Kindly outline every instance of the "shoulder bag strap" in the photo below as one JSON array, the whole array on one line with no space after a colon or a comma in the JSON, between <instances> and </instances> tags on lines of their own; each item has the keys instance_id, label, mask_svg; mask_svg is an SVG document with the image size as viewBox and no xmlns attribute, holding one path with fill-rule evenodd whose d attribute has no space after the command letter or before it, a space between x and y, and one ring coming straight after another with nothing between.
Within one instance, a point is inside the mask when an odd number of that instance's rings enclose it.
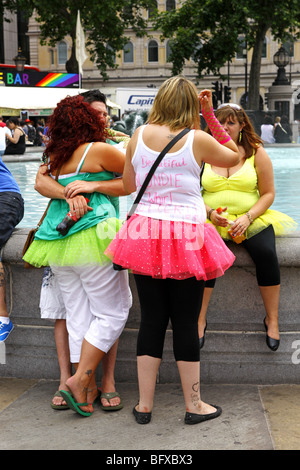
<instances>
[{"instance_id":1,"label":"shoulder bag strap","mask_svg":"<svg viewBox=\"0 0 300 470\"><path fill-rule=\"evenodd\" d=\"M128 214L127 219L127 220L132 216L136 209L154 173L159 164L165 155L175 144L178 140L179 140L191 130L187 128L183 130L172 139L162 151L158 156L154 163L153 164L137 196L134 201L132 206Z\"/></svg>"}]
</instances>

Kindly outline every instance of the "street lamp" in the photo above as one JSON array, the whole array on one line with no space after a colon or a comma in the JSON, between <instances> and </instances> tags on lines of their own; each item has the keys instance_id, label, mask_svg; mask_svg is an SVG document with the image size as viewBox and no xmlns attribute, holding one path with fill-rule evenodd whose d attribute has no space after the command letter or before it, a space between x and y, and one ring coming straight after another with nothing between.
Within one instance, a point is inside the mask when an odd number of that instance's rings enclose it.
<instances>
[{"instance_id":1,"label":"street lamp","mask_svg":"<svg viewBox=\"0 0 300 470\"><path fill-rule=\"evenodd\" d=\"M18 55L13 59L15 63L16 67L16 70L19 72L23 72L24 70L25 63L26 61L26 57L22 55L22 50L20 46L18 50Z\"/></svg>"},{"instance_id":2,"label":"street lamp","mask_svg":"<svg viewBox=\"0 0 300 470\"><path fill-rule=\"evenodd\" d=\"M285 48L282 45L279 50L274 54L273 60L274 64L278 67L277 76L274 82L273 81L273 85L288 85L289 83L285 73L285 68L289 63L289 55Z\"/></svg>"}]
</instances>

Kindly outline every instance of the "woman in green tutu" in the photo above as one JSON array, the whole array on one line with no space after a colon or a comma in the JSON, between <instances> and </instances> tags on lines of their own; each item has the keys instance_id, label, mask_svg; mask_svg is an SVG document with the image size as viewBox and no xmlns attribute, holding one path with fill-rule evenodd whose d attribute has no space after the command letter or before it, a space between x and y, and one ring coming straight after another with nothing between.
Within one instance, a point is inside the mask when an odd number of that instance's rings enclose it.
<instances>
[{"instance_id":1,"label":"woman in green tutu","mask_svg":"<svg viewBox=\"0 0 300 470\"><path fill-rule=\"evenodd\" d=\"M227 169L206 164L202 175L203 197L206 206L208 222L213 224L223 239L241 242L249 253L255 263L257 280L266 310L266 316L264 320L264 326L267 332L266 339L268 347L274 351L278 349L279 343L278 311L280 284L280 270L275 247L275 236L295 229L297 223L287 215L270 208L275 196L273 172L272 164L260 138L256 133L245 112L239 105L229 103L220 105L215 115L224 128L238 147L241 159L237 166ZM215 281L207 281L198 324L199 328L199 343L201 349L204 344L206 325L206 314Z\"/></svg>"},{"instance_id":2,"label":"woman in green tutu","mask_svg":"<svg viewBox=\"0 0 300 470\"><path fill-rule=\"evenodd\" d=\"M85 102L83 96L68 97L61 101L50 118L48 134L50 138L44 153L46 171L64 187L73 183L72 190L77 191L73 184L80 186L80 194L68 199L53 199L43 222L36 234L34 241L24 256L24 260L35 266L50 266L58 282L66 309L71 362L75 365L76 373L66 382L69 389L65 391L64 398L72 409L85 416L89 416L93 410L92 404L99 395L95 380L95 371L99 363L119 337L126 323L130 306L130 295L127 271L116 272L113 267L112 263L103 253L119 228L119 219L118 198L108 196L97 191L100 181L108 181L114 179L114 173L123 174L125 155L116 148L106 143L105 123L101 119L98 112ZM67 230L61 230L60 224L67 214L70 225Z\"/></svg>"}]
</instances>

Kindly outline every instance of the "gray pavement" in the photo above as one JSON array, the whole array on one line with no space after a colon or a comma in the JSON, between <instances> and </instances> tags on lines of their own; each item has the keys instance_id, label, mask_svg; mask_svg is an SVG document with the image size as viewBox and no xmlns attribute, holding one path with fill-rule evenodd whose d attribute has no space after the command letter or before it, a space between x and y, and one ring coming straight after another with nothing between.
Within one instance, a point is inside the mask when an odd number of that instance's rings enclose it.
<instances>
[{"instance_id":1,"label":"gray pavement","mask_svg":"<svg viewBox=\"0 0 300 470\"><path fill-rule=\"evenodd\" d=\"M131 410L137 401L138 393L137 384L119 383L117 388L121 395L124 405L122 410L114 412L105 412L97 405L92 416L84 418L70 410L56 411L50 407L50 401L59 384L55 381L6 378L0 378L0 420L1 450L81 450L130 451L139 451L144 450L161 451L165 454L169 451L226 450L300 450L300 385L277 385L269 386L247 385L202 385L202 400L222 406L223 414L217 419L192 426L184 425L184 402L180 384L157 384L152 420L148 425L137 425Z\"/></svg>"}]
</instances>

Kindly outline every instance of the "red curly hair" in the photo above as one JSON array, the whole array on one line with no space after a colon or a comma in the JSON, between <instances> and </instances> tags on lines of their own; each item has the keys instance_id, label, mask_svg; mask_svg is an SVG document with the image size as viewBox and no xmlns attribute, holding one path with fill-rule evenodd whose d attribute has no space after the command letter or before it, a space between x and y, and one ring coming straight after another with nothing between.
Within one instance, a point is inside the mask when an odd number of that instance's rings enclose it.
<instances>
[{"instance_id":1,"label":"red curly hair","mask_svg":"<svg viewBox=\"0 0 300 470\"><path fill-rule=\"evenodd\" d=\"M50 138L46 146L43 156L43 162L50 161L50 165L48 169L49 173L54 171L70 159L75 150L82 144L90 142L105 142L106 138L106 134L105 125L99 116L98 112L91 107L89 103L85 102L83 96L77 95L72 97L69 96L59 102L53 113L50 117L48 123L48 130L47 134Z\"/></svg>"}]
</instances>

